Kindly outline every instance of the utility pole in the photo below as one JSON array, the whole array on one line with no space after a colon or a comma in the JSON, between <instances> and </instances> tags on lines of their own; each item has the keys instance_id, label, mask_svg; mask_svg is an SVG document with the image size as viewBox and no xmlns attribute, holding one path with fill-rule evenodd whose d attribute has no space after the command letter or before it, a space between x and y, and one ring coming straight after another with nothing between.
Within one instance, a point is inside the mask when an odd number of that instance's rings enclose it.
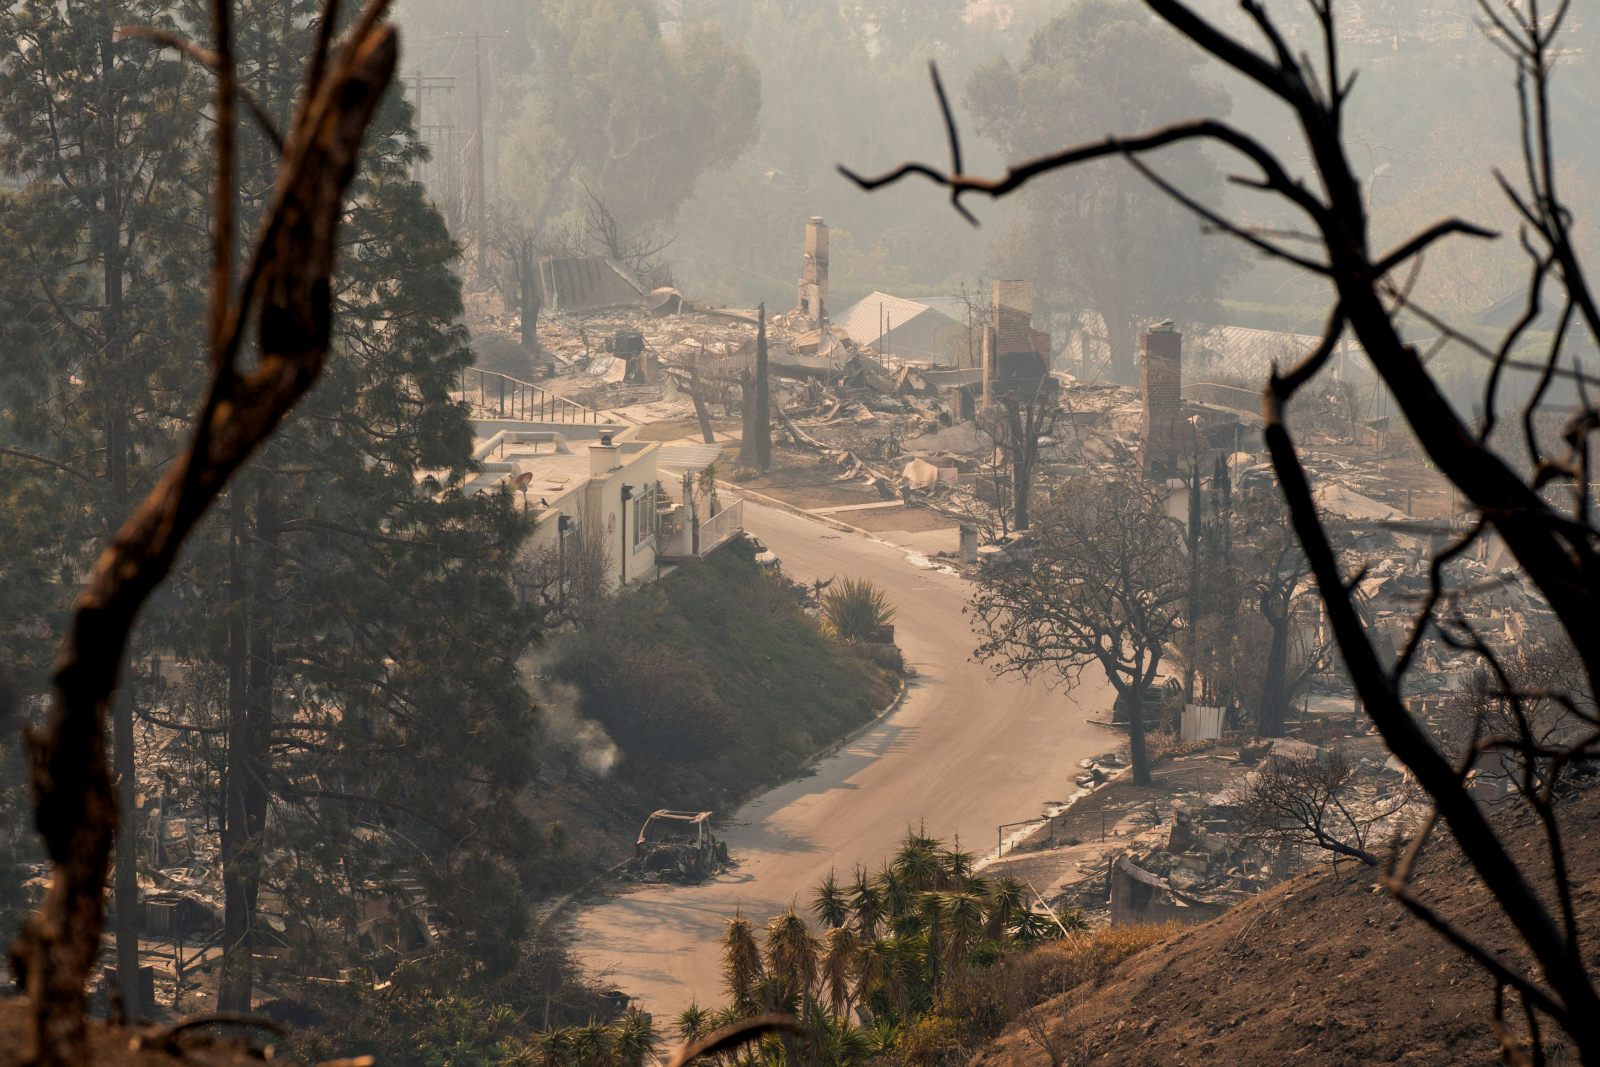
<instances>
[{"instance_id":1,"label":"utility pole","mask_svg":"<svg viewBox=\"0 0 1600 1067\"><path fill-rule=\"evenodd\" d=\"M471 33L444 34L441 39L472 39L474 48L475 118L474 161L475 172L472 177L471 194L476 201L474 216L477 245L477 264L480 270L486 269L488 250L486 187L485 121L482 78L483 62L482 42L486 39L497 41L508 37L509 33L485 34L475 31Z\"/></svg>"},{"instance_id":2,"label":"utility pole","mask_svg":"<svg viewBox=\"0 0 1600 1067\"><path fill-rule=\"evenodd\" d=\"M476 102L475 162L476 166L475 183L478 249L478 265L480 272L486 268L487 258L487 227L486 218L485 185L484 120L483 105L481 35L475 32L473 36L474 46L474 71Z\"/></svg>"},{"instance_id":3,"label":"utility pole","mask_svg":"<svg viewBox=\"0 0 1600 1067\"><path fill-rule=\"evenodd\" d=\"M453 90L455 78L446 76L425 76L419 68L413 77L414 124L419 140L426 142L426 131L430 129L446 129L443 125L428 126L424 120L424 92L439 91L449 92ZM422 179L422 160L418 159L413 166L413 180L420 183Z\"/></svg>"}]
</instances>

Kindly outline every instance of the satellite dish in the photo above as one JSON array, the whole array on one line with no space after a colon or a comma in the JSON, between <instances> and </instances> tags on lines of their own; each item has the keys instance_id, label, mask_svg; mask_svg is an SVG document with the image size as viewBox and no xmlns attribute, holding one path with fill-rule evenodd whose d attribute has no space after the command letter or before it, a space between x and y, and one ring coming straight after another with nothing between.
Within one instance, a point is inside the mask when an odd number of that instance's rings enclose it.
<instances>
[{"instance_id":1,"label":"satellite dish","mask_svg":"<svg viewBox=\"0 0 1600 1067\"><path fill-rule=\"evenodd\" d=\"M513 488L519 490L525 490L531 483L533 476L532 472L524 472L517 475L513 481Z\"/></svg>"}]
</instances>

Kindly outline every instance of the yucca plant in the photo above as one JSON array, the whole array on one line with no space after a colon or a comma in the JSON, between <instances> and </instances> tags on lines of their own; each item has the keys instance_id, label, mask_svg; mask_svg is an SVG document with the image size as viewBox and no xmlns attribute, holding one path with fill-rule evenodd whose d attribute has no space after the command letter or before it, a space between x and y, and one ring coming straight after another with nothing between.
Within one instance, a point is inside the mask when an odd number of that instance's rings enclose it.
<instances>
[{"instance_id":1,"label":"yucca plant","mask_svg":"<svg viewBox=\"0 0 1600 1067\"><path fill-rule=\"evenodd\" d=\"M674 1029L682 1041L693 1041L711 1032L713 1014L710 1010L700 1007L696 1001L692 1003L674 1019Z\"/></svg>"},{"instance_id":2,"label":"yucca plant","mask_svg":"<svg viewBox=\"0 0 1600 1067\"><path fill-rule=\"evenodd\" d=\"M646 1062L654 1059L654 1048L656 1041L651 1017L647 1014L636 1010L629 1010L620 1020L608 1028L611 1035L611 1063L615 1067L641 1067Z\"/></svg>"},{"instance_id":3,"label":"yucca plant","mask_svg":"<svg viewBox=\"0 0 1600 1067\"><path fill-rule=\"evenodd\" d=\"M989 899L985 932L987 938L998 941L1004 938L1015 917L1027 910L1026 886L1019 880L1012 877L1004 877L993 883L989 891Z\"/></svg>"},{"instance_id":4,"label":"yucca plant","mask_svg":"<svg viewBox=\"0 0 1600 1067\"><path fill-rule=\"evenodd\" d=\"M860 942L849 926L841 926L830 931L825 940L825 949L821 965L820 983L821 991L827 998L834 1012L841 1016L846 1015L851 1000L852 986L860 952Z\"/></svg>"},{"instance_id":5,"label":"yucca plant","mask_svg":"<svg viewBox=\"0 0 1600 1067\"><path fill-rule=\"evenodd\" d=\"M834 871L830 869L829 873L817 889L812 904L812 911L820 922L830 930L835 930L843 926L849 917L850 903L837 883Z\"/></svg>"},{"instance_id":6,"label":"yucca plant","mask_svg":"<svg viewBox=\"0 0 1600 1067\"><path fill-rule=\"evenodd\" d=\"M922 840L909 837L895 854L891 869L894 875L912 891L923 892L941 888L945 883L945 871L935 850Z\"/></svg>"},{"instance_id":7,"label":"yucca plant","mask_svg":"<svg viewBox=\"0 0 1600 1067\"><path fill-rule=\"evenodd\" d=\"M857 866L855 879L850 888L850 910L856 926L856 932L861 938L870 939L877 937L879 924L884 916L884 902L879 888L869 877L865 868Z\"/></svg>"},{"instance_id":8,"label":"yucca plant","mask_svg":"<svg viewBox=\"0 0 1600 1067\"><path fill-rule=\"evenodd\" d=\"M766 962L769 973L782 977L790 990L796 994L805 995L815 987L818 969L820 942L810 931L805 922L792 908L769 921L765 939Z\"/></svg>"},{"instance_id":9,"label":"yucca plant","mask_svg":"<svg viewBox=\"0 0 1600 1067\"><path fill-rule=\"evenodd\" d=\"M723 973L728 990L735 1005L744 1006L749 1002L751 989L766 973L754 932L754 924L737 909L734 918L728 921L722 938L723 952Z\"/></svg>"},{"instance_id":10,"label":"yucca plant","mask_svg":"<svg viewBox=\"0 0 1600 1067\"><path fill-rule=\"evenodd\" d=\"M829 632L841 640L853 642L885 641L897 611L889 603L884 591L866 579L843 578L839 580L822 595L820 605L823 620Z\"/></svg>"},{"instance_id":11,"label":"yucca plant","mask_svg":"<svg viewBox=\"0 0 1600 1067\"><path fill-rule=\"evenodd\" d=\"M896 1020L885 1018L877 1018L865 1032L868 1040L868 1052L875 1056L887 1056L893 1053L899 1044L902 1033L902 1025Z\"/></svg>"}]
</instances>

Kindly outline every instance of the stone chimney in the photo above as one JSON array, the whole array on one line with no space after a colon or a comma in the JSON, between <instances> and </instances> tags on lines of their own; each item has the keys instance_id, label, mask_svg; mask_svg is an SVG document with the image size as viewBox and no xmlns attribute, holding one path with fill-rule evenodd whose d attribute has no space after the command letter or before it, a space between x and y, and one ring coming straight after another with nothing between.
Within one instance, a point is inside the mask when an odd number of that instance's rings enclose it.
<instances>
[{"instance_id":1,"label":"stone chimney","mask_svg":"<svg viewBox=\"0 0 1600 1067\"><path fill-rule=\"evenodd\" d=\"M590 446L590 473L592 477L603 477L620 467L620 446L614 443L612 430L600 431L600 442Z\"/></svg>"},{"instance_id":2,"label":"stone chimney","mask_svg":"<svg viewBox=\"0 0 1600 1067\"><path fill-rule=\"evenodd\" d=\"M1142 421L1141 465L1147 475L1157 466L1169 467L1178 474L1182 459L1193 454L1195 447L1195 429L1183 418L1181 393L1182 383L1181 354L1182 335L1175 331L1171 322L1165 322L1140 335L1141 379L1141 395L1144 406Z\"/></svg>"},{"instance_id":3,"label":"stone chimney","mask_svg":"<svg viewBox=\"0 0 1600 1067\"><path fill-rule=\"evenodd\" d=\"M806 226L805 251L802 272L798 287L799 308L819 327L827 321L829 230L822 217L811 217Z\"/></svg>"}]
</instances>

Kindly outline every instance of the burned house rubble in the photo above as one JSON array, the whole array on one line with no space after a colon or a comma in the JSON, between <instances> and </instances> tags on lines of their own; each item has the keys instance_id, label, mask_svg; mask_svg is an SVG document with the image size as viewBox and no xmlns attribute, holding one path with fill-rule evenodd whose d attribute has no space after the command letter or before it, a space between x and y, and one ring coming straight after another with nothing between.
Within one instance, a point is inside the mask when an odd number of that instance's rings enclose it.
<instances>
[{"instance_id":1,"label":"burned house rubble","mask_svg":"<svg viewBox=\"0 0 1600 1067\"><path fill-rule=\"evenodd\" d=\"M1024 878L1056 910L1077 910L1089 924L1201 923L1318 863L1356 863L1295 840L1278 814L1264 809L1253 787L1263 774L1336 760L1344 769L1338 799L1368 841L1379 842L1414 827L1427 813L1403 768L1390 757L1378 738L1362 732L1322 746L1291 738L1261 742L1236 736L1183 748L1159 762L1154 793L1128 786L1125 752L1089 759L1074 802L1054 806L1017 841L1007 844L986 868L986 875Z\"/></svg>"},{"instance_id":2,"label":"burned house rubble","mask_svg":"<svg viewBox=\"0 0 1600 1067\"><path fill-rule=\"evenodd\" d=\"M155 729L150 723L135 724L138 771L130 843L137 852L137 930L141 963L139 985L144 1015L180 1005L215 983L223 951L224 893L220 836L222 821L215 790L195 789L215 755L204 731ZM352 936L370 949L405 959L421 958L436 947L439 935L425 886L412 872L388 870L361 875L352 866L339 892L344 901L332 914L290 906L287 883L264 876L254 906L250 948L264 976L277 967L304 967L304 955L320 938ZM116 982L114 968L109 965L92 976L89 993L102 1010ZM21 888L36 905L48 888L49 868L36 863ZM387 831L363 826L354 833L359 843L375 848L390 843L376 839ZM292 855L275 849L262 858L267 868L293 869ZM346 983L355 979L348 973L312 969L310 981ZM116 896L106 893L107 929L116 928Z\"/></svg>"},{"instance_id":3,"label":"burned house rubble","mask_svg":"<svg viewBox=\"0 0 1600 1067\"><path fill-rule=\"evenodd\" d=\"M835 316L828 305L829 236L824 219L806 220L796 256L799 277L793 309L720 308L674 290L639 293L632 303L543 313L536 352L515 347L516 316L479 322L474 339L484 356L462 393L483 420L549 419L559 396L564 417L602 421L668 444L725 448L739 438L762 321L767 330L771 429L786 471L805 471L806 492L774 495L807 511L849 522L853 509L898 508L919 513L917 529L961 527L960 540L942 551L955 566L1004 565L1019 537L1008 515L1013 491L1004 415L1008 402L1049 404L1056 412L1038 441L1030 477L1044 494L1055 481L1080 475L1165 481L1172 489L1171 513L1182 522L1191 481L1213 493L1219 468L1241 500L1274 498L1276 481L1262 444L1258 371L1305 344L1302 336L1156 321L1137 336L1141 379L1135 388L1082 376L1081 337L1058 347L1034 315L1033 288L1027 280L995 280L981 298L869 296ZM1347 346L1296 403L1296 434L1317 499L1352 567L1364 567L1359 606L1387 655L1404 646L1410 607L1427 586L1430 554L1464 528L1455 496L1389 423L1388 403L1373 379L1358 373ZM1445 589L1479 591L1458 610L1489 641L1510 645L1547 622L1547 611L1515 575L1503 544L1488 536L1443 567ZM1463 691L1472 677L1466 656L1430 638L1420 651L1405 694L1430 715L1446 695ZM1301 587L1296 625L1308 641L1327 636L1308 583ZM942 357L922 321L973 335L964 351ZM762 472L743 469L730 451L693 460L741 483ZM1348 694L1341 669L1333 661L1311 681L1315 693ZM531 406L521 398L536 387L541 398ZM896 328L916 344L895 343Z\"/></svg>"}]
</instances>

